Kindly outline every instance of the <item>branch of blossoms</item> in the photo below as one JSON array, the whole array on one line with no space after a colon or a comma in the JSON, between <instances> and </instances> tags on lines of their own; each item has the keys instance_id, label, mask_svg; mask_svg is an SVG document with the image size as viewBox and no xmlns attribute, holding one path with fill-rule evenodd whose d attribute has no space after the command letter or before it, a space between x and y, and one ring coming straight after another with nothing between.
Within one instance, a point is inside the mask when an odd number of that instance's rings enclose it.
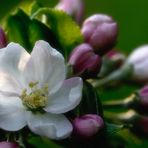
<instances>
[{"instance_id":1,"label":"branch of blossoms","mask_svg":"<svg viewBox=\"0 0 148 148\"><path fill-rule=\"evenodd\" d=\"M81 0L60 0L53 10L46 8L46 14L42 15L48 20L50 18L53 23L47 25L48 21L43 24L41 18L38 18L38 13L34 13L36 17L28 16L23 11L19 13L19 18L23 14L27 19L28 23L34 20L33 24L38 25L37 30L42 26L41 36L31 30L29 24L26 28L32 31L35 36L35 45L29 54L20 41L18 44L6 36L4 30L0 28L0 117L0 129L6 133L9 132L14 134L14 138L10 140L7 138L1 140L0 147L5 147L16 148L22 145L31 145L26 139L30 136L36 136L49 139L65 147L86 147L104 145L104 147L110 147L112 144L108 131L119 130L124 126L134 131L135 128L139 128L143 132L148 133L147 122L148 124L147 109L148 103L147 99L148 95L148 88L147 86L137 91L132 92L129 96L121 100L103 101L99 94L104 87L119 81L123 82L129 80L141 82L147 82L148 74L148 70L145 68L148 62L147 57L148 52L147 45L137 48L127 57L121 52L117 51L116 45L119 31L117 22L109 15L98 13L88 17L83 22L84 5ZM76 32L81 35L77 37L73 36L72 41L68 39L71 33L67 35L65 29L58 26L62 24L62 19L58 20L59 16L64 16L67 20L68 25L72 24L76 28ZM45 27L51 36L54 47L59 47L56 49L50 45L50 39L45 41L41 38L46 34ZM112 108L117 109L126 109L126 112L117 111L118 113L112 113ZM65 60L66 56L70 52L68 61ZM60 39L61 34L68 37ZM20 143L17 137L18 135L22 138ZM81 36L85 40L78 41ZM64 39L69 41L71 44L64 42ZM112 125L108 124L107 122L115 123ZM62 9L62 15L59 15ZM59 31L63 29L63 33ZM51 16L48 18L48 13ZM22 32L19 33L20 37ZM28 39L28 44L30 43Z\"/></svg>"}]
</instances>

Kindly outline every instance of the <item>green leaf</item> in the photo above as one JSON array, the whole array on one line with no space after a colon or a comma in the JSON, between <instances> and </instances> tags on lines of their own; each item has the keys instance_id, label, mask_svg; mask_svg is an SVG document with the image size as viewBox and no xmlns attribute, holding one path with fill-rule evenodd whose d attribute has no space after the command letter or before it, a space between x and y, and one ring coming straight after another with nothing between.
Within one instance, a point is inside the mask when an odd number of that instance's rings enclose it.
<instances>
[{"instance_id":1,"label":"green leaf","mask_svg":"<svg viewBox=\"0 0 148 148\"><path fill-rule=\"evenodd\" d=\"M81 34L79 26L75 23L69 15L62 11L57 10L55 9L45 8L41 8L31 16L33 17L31 18L37 18L43 15L43 14L47 16L47 20L46 25L50 26L50 27L54 34L56 38L57 39L61 49L60 50L63 54L67 58L74 47L79 44L82 43L83 39L82 35Z\"/></svg>"},{"instance_id":2,"label":"green leaf","mask_svg":"<svg viewBox=\"0 0 148 148\"><path fill-rule=\"evenodd\" d=\"M9 17L7 23L8 37L9 41L17 42L18 43L24 47L28 52L31 52L34 45L37 40L44 40L48 42L52 45L56 44L56 40L54 40L54 36L50 29L45 25L37 20L32 19L32 21L30 18L25 12L20 9L19 9L16 14L13 15Z\"/></svg>"},{"instance_id":3,"label":"green leaf","mask_svg":"<svg viewBox=\"0 0 148 148\"><path fill-rule=\"evenodd\" d=\"M9 41L17 42L18 43L23 46L27 49L30 49L30 45L28 36L27 31L28 33L28 25L30 24L30 20L28 16L21 10L19 9L17 13L13 15L10 16L7 21L7 25L8 35Z\"/></svg>"},{"instance_id":4,"label":"green leaf","mask_svg":"<svg viewBox=\"0 0 148 148\"><path fill-rule=\"evenodd\" d=\"M44 138L37 136L32 136L28 139L28 143L34 146L36 147L34 148L63 148L52 141L46 138Z\"/></svg>"},{"instance_id":5,"label":"green leaf","mask_svg":"<svg viewBox=\"0 0 148 148\"><path fill-rule=\"evenodd\" d=\"M78 106L80 113L80 115L87 114L98 114L102 116L103 116L103 112L101 103L98 95L96 91L92 86L90 83L86 82L84 82L83 89L82 101L81 102L79 106Z\"/></svg>"},{"instance_id":6,"label":"green leaf","mask_svg":"<svg viewBox=\"0 0 148 148\"><path fill-rule=\"evenodd\" d=\"M32 16L38 9L39 9L43 6L39 3L35 1L32 5L31 12L30 12Z\"/></svg>"},{"instance_id":7,"label":"green leaf","mask_svg":"<svg viewBox=\"0 0 148 148\"><path fill-rule=\"evenodd\" d=\"M56 45L57 45L56 42L55 38L51 30L46 26L42 23L37 20L32 20L28 26L28 34L29 42L31 45L31 50L37 40L44 40L50 43L50 45L56 48L55 44Z\"/></svg>"}]
</instances>

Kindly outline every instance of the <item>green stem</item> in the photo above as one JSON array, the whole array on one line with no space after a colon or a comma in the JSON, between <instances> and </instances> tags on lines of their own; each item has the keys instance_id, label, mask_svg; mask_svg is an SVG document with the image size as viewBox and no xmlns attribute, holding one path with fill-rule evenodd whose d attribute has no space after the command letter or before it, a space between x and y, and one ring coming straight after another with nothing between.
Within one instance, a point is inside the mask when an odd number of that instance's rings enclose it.
<instances>
[{"instance_id":1,"label":"green stem","mask_svg":"<svg viewBox=\"0 0 148 148\"><path fill-rule=\"evenodd\" d=\"M104 117L109 120L117 122L127 123L128 124L133 123L138 119L140 118L140 115L138 114L133 110L128 110L127 112L121 113L114 113L105 111L104 113Z\"/></svg>"},{"instance_id":2,"label":"green stem","mask_svg":"<svg viewBox=\"0 0 148 148\"><path fill-rule=\"evenodd\" d=\"M130 65L124 64L121 68L113 72L109 75L106 77L93 83L93 86L97 88L105 85L114 81L115 81L115 82L120 80L127 79L132 73L133 69L132 65Z\"/></svg>"},{"instance_id":3,"label":"green stem","mask_svg":"<svg viewBox=\"0 0 148 148\"><path fill-rule=\"evenodd\" d=\"M130 108L131 107L136 103L137 99L136 94L133 94L123 100L121 100L107 101L103 102L103 107L106 108Z\"/></svg>"},{"instance_id":4,"label":"green stem","mask_svg":"<svg viewBox=\"0 0 148 148\"><path fill-rule=\"evenodd\" d=\"M22 148L26 148L26 147L23 140L23 136L21 132L20 131L18 139L16 139L16 142L18 142L20 147Z\"/></svg>"}]
</instances>

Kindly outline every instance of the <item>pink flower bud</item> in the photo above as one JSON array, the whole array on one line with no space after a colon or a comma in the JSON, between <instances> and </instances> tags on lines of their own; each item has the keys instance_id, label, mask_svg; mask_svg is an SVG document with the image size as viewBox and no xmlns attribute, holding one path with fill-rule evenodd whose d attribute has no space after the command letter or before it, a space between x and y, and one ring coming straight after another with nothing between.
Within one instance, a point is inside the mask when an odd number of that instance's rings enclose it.
<instances>
[{"instance_id":1,"label":"pink flower bud","mask_svg":"<svg viewBox=\"0 0 148 148\"><path fill-rule=\"evenodd\" d=\"M124 63L125 59L126 58L124 54L116 50L112 50L108 52L105 56L106 57L112 62L114 62L114 66L118 68Z\"/></svg>"},{"instance_id":2,"label":"pink flower bud","mask_svg":"<svg viewBox=\"0 0 148 148\"><path fill-rule=\"evenodd\" d=\"M114 49L113 49L107 53L102 59L102 65L101 70L99 74L100 77L102 77L106 76L115 70L119 69L123 64L125 62L125 58L126 59L124 54Z\"/></svg>"},{"instance_id":3,"label":"pink flower bud","mask_svg":"<svg viewBox=\"0 0 148 148\"><path fill-rule=\"evenodd\" d=\"M81 117L78 117L74 119L73 124L74 131L73 131L75 135L83 138L88 138L93 136L97 134L97 132L99 132L102 128L103 130L104 124L103 120L100 116L93 114L88 114Z\"/></svg>"},{"instance_id":4,"label":"pink flower bud","mask_svg":"<svg viewBox=\"0 0 148 148\"><path fill-rule=\"evenodd\" d=\"M73 72L76 74L81 75L85 75L87 77L92 77L97 75L100 70L101 66L101 60L100 56L94 53L92 47L88 44L82 44L78 46L73 50L73 51L70 57L69 61L69 65L71 65L73 69Z\"/></svg>"},{"instance_id":5,"label":"pink flower bud","mask_svg":"<svg viewBox=\"0 0 148 148\"><path fill-rule=\"evenodd\" d=\"M136 80L142 82L140 81L144 81L147 82L148 80L148 67L147 69L148 63L148 45L144 45L144 46L139 47L134 50L129 56L126 62L128 64L134 65L133 66L133 78Z\"/></svg>"},{"instance_id":6,"label":"pink flower bud","mask_svg":"<svg viewBox=\"0 0 148 148\"><path fill-rule=\"evenodd\" d=\"M143 107L141 108L145 110L145 108L148 112L148 86L144 86L143 88L139 90L138 95L139 93L139 103L140 107Z\"/></svg>"},{"instance_id":7,"label":"pink flower bud","mask_svg":"<svg viewBox=\"0 0 148 148\"><path fill-rule=\"evenodd\" d=\"M104 54L114 46L117 40L118 31L118 27L117 24L111 17L104 14L98 14L91 16L84 21L81 31L84 36L85 40L85 42L89 43L94 49L96 53L98 53L102 55Z\"/></svg>"},{"instance_id":8,"label":"pink flower bud","mask_svg":"<svg viewBox=\"0 0 148 148\"><path fill-rule=\"evenodd\" d=\"M6 36L3 30L2 29L1 27L0 29L0 48L6 47L7 43Z\"/></svg>"},{"instance_id":9,"label":"pink flower bud","mask_svg":"<svg viewBox=\"0 0 148 148\"><path fill-rule=\"evenodd\" d=\"M75 20L79 23L82 21L84 8L82 0L60 0L59 4L56 6L56 9L62 10L66 12L68 14L74 17Z\"/></svg>"},{"instance_id":10,"label":"pink flower bud","mask_svg":"<svg viewBox=\"0 0 148 148\"><path fill-rule=\"evenodd\" d=\"M18 144L10 142L2 141L4 142L0 142L0 148L19 148Z\"/></svg>"}]
</instances>

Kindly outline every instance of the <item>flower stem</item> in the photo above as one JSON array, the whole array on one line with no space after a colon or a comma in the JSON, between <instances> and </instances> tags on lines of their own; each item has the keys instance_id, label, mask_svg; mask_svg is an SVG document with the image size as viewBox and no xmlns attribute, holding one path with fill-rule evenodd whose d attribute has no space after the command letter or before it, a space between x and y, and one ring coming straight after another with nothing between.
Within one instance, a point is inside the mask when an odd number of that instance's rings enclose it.
<instances>
[{"instance_id":1,"label":"flower stem","mask_svg":"<svg viewBox=\"0 0 148 148\"><path fill-rule=\"evenodd\" d=\"M129 108L133 106L137 100L136 94L133 94L128 97L124 99L120 100L107 101L103 102L103 107L106 108L122 108L120 107L125 108Z\"/></svg>"},{"instance_id":2,"label":"flower stem","mask_svg":"<svg viewBox=\"0 0 148 148\"><path fill-rule=\"evenodd\" d=\"M135 121L135 120L139 119L140 115L139 117L139 113L138 115L134 110L131 109L126 112L122 113L114 113L105 111L104 113L104 117L108 120L111 120L115 122L120 122L128 124L134 123Z\"/></svg>"},{"instance_id":3,"label":"flower stem","mask_svg":"<svg viewBox=\"0 0 148 148\"><path fill-rule=\"evenodd\" d=\"M109 75L106 77L93 83L93 85L94 87L99 88L99 87L107 85L107 84L116 81L114 82L119 81L125 79L127 79L132 73L133 69L132 65L124 64L121 68L113 72Z\"/></svg>"}]
</instances>

